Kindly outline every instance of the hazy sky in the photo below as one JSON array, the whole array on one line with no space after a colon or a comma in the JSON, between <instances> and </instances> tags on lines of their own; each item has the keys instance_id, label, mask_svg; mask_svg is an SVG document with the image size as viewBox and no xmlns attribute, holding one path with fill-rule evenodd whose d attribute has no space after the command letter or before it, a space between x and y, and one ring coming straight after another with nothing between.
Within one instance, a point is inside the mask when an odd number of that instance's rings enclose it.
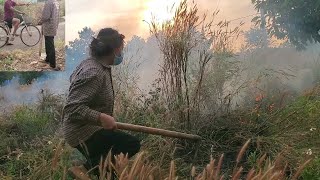
<instances>
[{"instance_id":1,"label":"hazy sky","mask_svg":"<svg viewBox=\"0 0 320 180\"><path fill-rule=\"evenodd\" d=\"M127 36L128 41L133 35L137 35L141 37L148 37L149 33L148 28L148 24L142 20L150 21L151 13L163 20L164 19L170 17L170 12L169 14L166 7L171 7L173 3L179 4L180 0L121 0L117 1L113 0L101 0L97 1L79 0L66 0L66 42L73 40L77 37L77 32L87 25L95 30L105 27L114 27ZM233 19L256 13L250 0L195 0L201 13L208 11L209 12L213 12L216 8L220 9L219 19ZM246 30L250 25L251 18L246 18L241 20L248 23L245 28ZM240 21L234 21L231 23L236 24L240 22Z\"/></svg>"}]
</instances>

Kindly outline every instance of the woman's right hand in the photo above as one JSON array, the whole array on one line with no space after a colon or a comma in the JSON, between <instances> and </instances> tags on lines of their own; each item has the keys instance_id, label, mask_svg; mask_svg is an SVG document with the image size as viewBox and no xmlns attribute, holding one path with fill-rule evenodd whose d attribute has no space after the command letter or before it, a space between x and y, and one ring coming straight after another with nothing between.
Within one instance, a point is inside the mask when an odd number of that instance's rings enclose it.
<instances>
[{"instance_id":1,"label":"woman's right hand","mask_svg":"<svg viewBox=\"0 0 320 180\"><path fill-rule=\"evenodd\" d=\"M102 114L101 112L100 117L99 119L103 128L109 130L116 130L117 128L116 122L114 118L113 117L103 113Z\"/></svg>"}]
</instances>

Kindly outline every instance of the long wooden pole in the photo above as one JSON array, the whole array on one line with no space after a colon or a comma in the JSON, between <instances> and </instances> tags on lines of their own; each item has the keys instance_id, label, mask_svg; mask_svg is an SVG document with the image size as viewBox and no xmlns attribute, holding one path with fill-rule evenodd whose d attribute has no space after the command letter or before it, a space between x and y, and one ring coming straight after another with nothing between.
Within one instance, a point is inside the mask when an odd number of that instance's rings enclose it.
<instances>
[{"instance_id":1,"label":"long wooden pole","mask_svg":"<svg viewBox=\"0 0 320 180\"><path fill-rule=\"evenodd\" d=\"M43 38L43 29L41 24L41 36L40 40L39 49L38 56L39 54L39 59L41 59L42 46Z\"/></svg>"},{"instance_id":2,"label":"long wooden pole","mask_svg":"<svg viewBox=\"0 0 320 180\"><path fill-rule=\"evenodd\" d=\"M197 135L195 135L184 133L173 131L161 129L149 127L144 126L136 125L125 123L116 122L118 129L133 131L137 132L141 132L150 134L159 135L176 138L186 139L195 140L201 140L201 137Z\"/></svg>"}]
</instances>

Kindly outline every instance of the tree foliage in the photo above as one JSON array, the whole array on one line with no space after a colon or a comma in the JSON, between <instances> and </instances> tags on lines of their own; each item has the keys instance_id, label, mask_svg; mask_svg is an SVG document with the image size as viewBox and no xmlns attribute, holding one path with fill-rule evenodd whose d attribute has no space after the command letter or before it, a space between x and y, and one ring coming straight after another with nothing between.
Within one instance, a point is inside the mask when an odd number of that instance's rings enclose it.
<instances>
[{"instance_id":1,"label":"tree foliage","mask_svg":"<svg viewBox=\"0 0 320 180\"><path fill-rule=\"evenodd\" d=\"M92 38L92 37L95 33L94 32L91 28L87 27L84 27L79 33L78 31L79 37L73 41L69 42L69 45L66 46L66 67L66 71L70 72L74 70L77 65L83 60L89 57L89 50L88 48L91 42Z\"/></svg>"},{"instance_id":2,"label":"tree foliage","mask_svg":"<svg viewBox=\"0 0 320 180\"><path fill-rule=\"evenodd\" d=\"M255 24L264 24L265 17L267 33L279 39L287 40L297 47L299 49L304 49L308 43L320 42L320 0L252 0L252 2L255 6L255 9L259 12L263 12L264 16L262 19L259 15L251 20L257 23Z\"/></svg>"}]
</instances>

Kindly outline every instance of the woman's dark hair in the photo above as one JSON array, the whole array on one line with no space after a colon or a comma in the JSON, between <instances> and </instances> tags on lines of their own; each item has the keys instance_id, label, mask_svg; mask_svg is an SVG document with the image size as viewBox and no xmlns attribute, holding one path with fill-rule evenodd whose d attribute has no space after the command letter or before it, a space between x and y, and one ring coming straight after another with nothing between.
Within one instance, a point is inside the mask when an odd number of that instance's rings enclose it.
<instances>
[{"instance_id":1,"label":"woman's dark hair","mask_svg":"<svg viewBox=\"0 0 320 180\"><path fill-rule=\"evenodd\" d=\"M114 49L119 48L124 42L124 38L126 37L118 32L118 31L111 28L105 28L100 30L96 38L93 38L90 45L90 50L91 56L97 58L110 55L113 53Z\"/></svg>"}]
</instances>

